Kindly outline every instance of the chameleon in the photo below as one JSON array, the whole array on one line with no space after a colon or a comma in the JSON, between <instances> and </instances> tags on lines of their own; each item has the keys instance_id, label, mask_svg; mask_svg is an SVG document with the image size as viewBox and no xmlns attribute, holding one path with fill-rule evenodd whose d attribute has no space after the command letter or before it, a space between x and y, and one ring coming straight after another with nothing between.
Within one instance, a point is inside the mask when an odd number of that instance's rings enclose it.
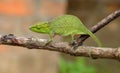
<instances>
[{"instance_id":1,"label":"chameleon","mask_svg":"<svg viewBox=\"0 0 120 73\"><path fill-rule=\"evenodd\" d=\"M97 44L98 46L102 46L101 42L99 40L92 32L87 29L87 28L81 21L77 16L71 15L62 15L57 17L56 17L53 19L47 22L38 22L31 26L30 27L29 29L34 32L45 34L48 34L50 37L51 42L53 40L51 39L55 36L53 35L67 36L71 36L73 42L74 36L74 35L78 34L82 35L86 34L90 36Z\"/></svg>"}]
</instances>

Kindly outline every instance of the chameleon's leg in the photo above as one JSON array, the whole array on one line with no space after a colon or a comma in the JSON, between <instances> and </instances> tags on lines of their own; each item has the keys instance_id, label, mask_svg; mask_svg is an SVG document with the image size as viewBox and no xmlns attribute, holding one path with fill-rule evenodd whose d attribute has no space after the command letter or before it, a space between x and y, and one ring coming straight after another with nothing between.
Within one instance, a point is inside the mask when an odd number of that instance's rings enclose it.
<instances>
[{"instance_id":1,"label":"chameleon's leg","mask_svg":"<svg viewBox=\"0 0 120 73\"><path fill-rule=\"evenodd\" d=\"M70 45L76 47L77 47L76 39L75 35L71 35L71 40Z\"/></svg>"},{"instance_id":2,"label":"chameleon's leg","mask_svg":"<svg viewBox=\"0 0 120 73\"><path fill-rule=\"evenodd\" d=\"M74 40L74 35L71 35L71 39L73 43Z\"/></svg>"},{"instance_id":3,"label":"chameleon's leg","mask_svg":"<svg viewBox=\"0 0 120 73\"><path fill-rule=\"evenodd\" d=\"M74 56L74 52L75 48L72 44L73 41L74 43L74 35L69 35L71 36L71 40L70 44L71 46L71 50L73 50L73 53L70 54Z\"/></svg>"},{"instance_id":4,"label":"chameleon's leg","mask_svg":"<svg viewBox=\"0 0 120 73\"><path fill-rule=\"evenodd\" d=\"M52 30L49 34L50 38L45 45L45 46L52 42L52 38L56 37L55 36L55 34L53 34Z\"/></svg>"}]
</instances>

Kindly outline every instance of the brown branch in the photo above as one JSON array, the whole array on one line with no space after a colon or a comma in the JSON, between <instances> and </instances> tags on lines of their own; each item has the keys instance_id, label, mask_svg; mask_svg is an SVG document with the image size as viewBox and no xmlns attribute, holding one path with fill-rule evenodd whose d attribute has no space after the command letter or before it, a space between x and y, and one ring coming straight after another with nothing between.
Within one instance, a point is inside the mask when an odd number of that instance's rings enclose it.
<instances>
[{"instance_id":1,"label":"brown branch","mask_svg":"<svg viewBox=\"0 0 120 73\"><path fill-rule=\"evenodd\" d=\"M36 49L34 48L38 49L47 50L60 52L68 54L75 56L78 56L89 57L89 53L91 53L92 57L99 58L113 59L120 60L120 48L105 48L95 47L81 46L77 48L79 49L73 50L73 47L72 47L66 42L55 43L53 42L50 44L46 46L44 46L46 42L46 40L41 39L29 38L21 37L17 37L12 34L10 34L8 35L0 36L0 43L6 45L11 45L16 46L25 47L29 49Z\"/></svg>"},{"instance_id":2,"label":"brown branch","mask_svg":"<svg viewBox=\"0 0 120 73\"><path fill-rule=\"evenodd\" d=\"M91 32L95 33L96 32L105 26L109 23L114 20L118 17L120 16L120 10L118 10L114 12L109 15L103 19L95 25L90 29L91 31ZM86 39L89 38L89 35L81 35L79 38L75 39L75 42L73 42L73 45L77 46L81 46Z\"/></svg>"}]
</instances>

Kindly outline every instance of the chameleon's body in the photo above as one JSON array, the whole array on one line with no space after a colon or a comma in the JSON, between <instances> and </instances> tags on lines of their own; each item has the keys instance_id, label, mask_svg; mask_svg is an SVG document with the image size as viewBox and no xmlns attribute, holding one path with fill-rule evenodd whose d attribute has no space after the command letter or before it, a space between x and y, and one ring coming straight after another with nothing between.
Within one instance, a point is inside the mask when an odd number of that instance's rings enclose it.
<instances>
[{"instance_id":1,"label":"chameleon's body","mask_svg":"<svg viewBox=\"0 0 120 73\"><path fill-rule=\"evenodd\" d=\"M40 22L36 24L31 26L30 29L31 30L35 32L46 34L49 34L52 39L52 36L55 34L65 36L70 36L68 35L72 36L72 39L74 35L79 34L87 34L91 36L89 37L91 37L95 40L99 47L100 45L101 47L101 43L100 42L94 34L87 29L79 19L80 18L75 17L77 16L69 15L61 15L63 16L59 16L48 22Z\"/></svg>"}]
</instances>

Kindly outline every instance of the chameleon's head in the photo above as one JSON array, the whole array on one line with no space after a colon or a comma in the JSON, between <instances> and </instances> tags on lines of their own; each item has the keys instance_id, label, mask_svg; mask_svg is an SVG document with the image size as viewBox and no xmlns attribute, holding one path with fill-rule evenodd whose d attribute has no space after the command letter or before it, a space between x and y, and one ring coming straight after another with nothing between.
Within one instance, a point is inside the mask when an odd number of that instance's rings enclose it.
<instances>
[{"instance_id":1,"label":"chameleon's head","mask_svg":"<svg viewBox=\"0 0 120 73\"><path fill-rule=\"evenodd\" d=\"M32 31L39 33L43 33L46 34L50 32L49 24L46 22L37 22L37 23L29 27L31 28L28 28Z\"/></svg>"}]
</instances>

